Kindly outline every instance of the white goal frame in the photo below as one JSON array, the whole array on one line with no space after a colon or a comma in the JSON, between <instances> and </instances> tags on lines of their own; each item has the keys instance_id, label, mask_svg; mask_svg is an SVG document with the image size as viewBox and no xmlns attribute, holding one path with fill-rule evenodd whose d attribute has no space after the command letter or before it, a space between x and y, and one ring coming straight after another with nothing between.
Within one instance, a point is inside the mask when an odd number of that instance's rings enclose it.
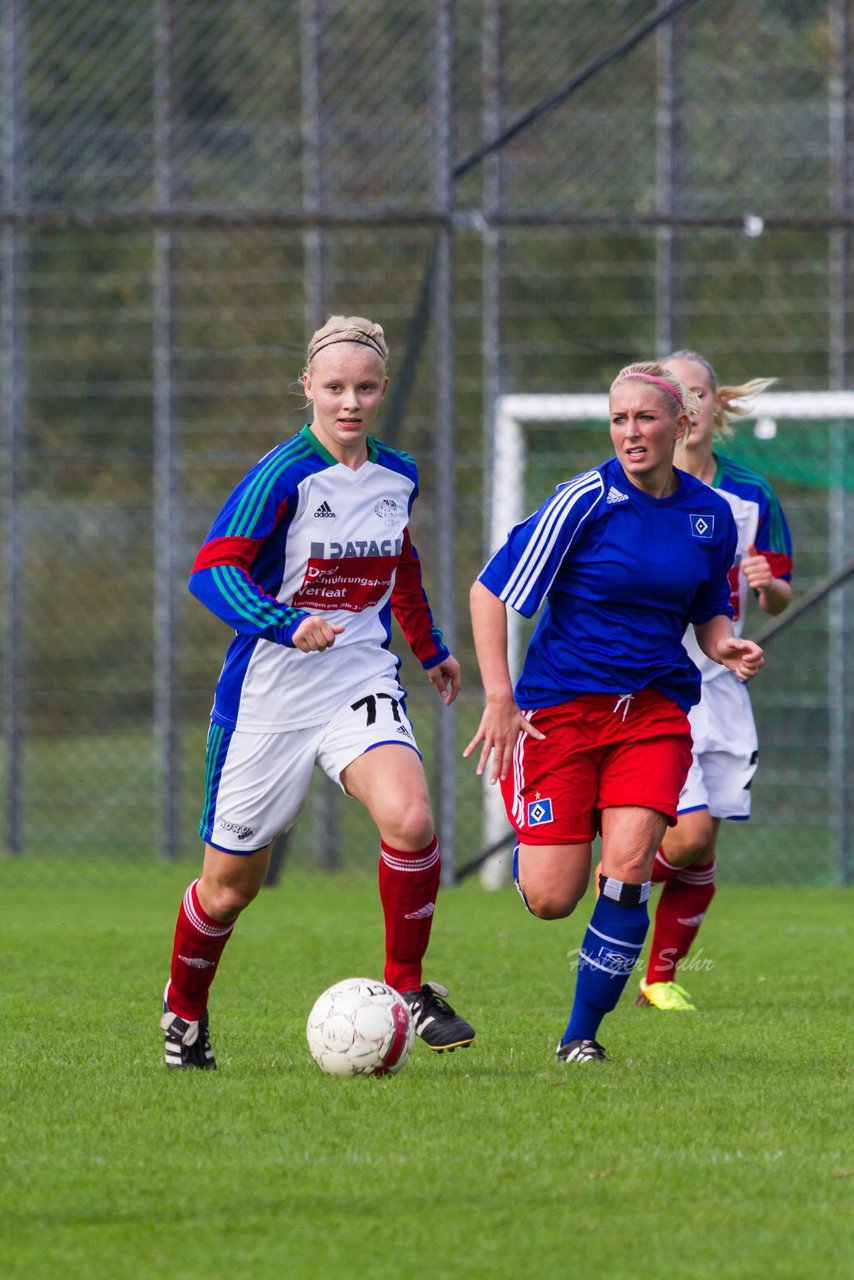
<instances>
[{"instance_id":1,"label":"white goal frame","mask_svg":"<svg viewBox=\"0 0 854 1280\"><path fill-rule=\"evenodd\" d=\"M508 531L528 514L525 504L526 431L532 425L553 422L577 423L610 422L608 394L565 393L505 394L496 398L489 500L489 556L502 544ZM749 401L748 411L740 421L753 421L755 436L767 439L775 437L779 419L854 421L854 390L767 392ZM485 786L483 814L484 841L487 847L497 843L510 832L498 786ZM483 887L498 888L509 879L510 857L500 852L486 861L480 873ZM507 609L508 659L514 681L518 673L521 657L521 621L513 610ZM832 662L844 662L843 640L840 636ZM844 501L840 501L838 527L844 531ZM840 532L840 555L844 554L845 537ZM608 453L608 441L603 439L603 458ZM841 722L837 729L833 736L844 733ZM844 761L844 749L835 756Z\"/></svg>"}]
</instances>

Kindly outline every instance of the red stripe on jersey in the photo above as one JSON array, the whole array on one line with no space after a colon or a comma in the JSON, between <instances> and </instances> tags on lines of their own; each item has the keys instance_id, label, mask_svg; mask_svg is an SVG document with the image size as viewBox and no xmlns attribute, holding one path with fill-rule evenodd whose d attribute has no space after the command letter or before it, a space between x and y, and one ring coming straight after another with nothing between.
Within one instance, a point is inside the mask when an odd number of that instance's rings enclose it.
<instances>
[{"instance_id":1,"label":"red stripe on jersey","mask_svg":"<svg viewBox=\"0 0 854 1280\"><path fill-rule=\"evenodd\" d=\"M780 578L791 574L792 570L792 557L788 554L766 550L760 550L759 554L763 555L768 561L774 578Z\"/></svg>"},{"instance_id":2,"label":"red stripe on jersey","mask_svg":"<svg viewBox=\"0 0 854 1280\"><path fill-rule=\"evenodd\" d=\"M366 608L377 606L389 590L397 560L391 556L362 556L332 559L310 558L302 585L295 594L291 603L294 608L323 611L340 610L359 613Z\"/></svg>"},{"instance_id":3,"label":"red stripe on jersey","mask_svg":"<svg viewBox=\"0 0 854 1280\"><path fill-rule=\"evenodd\" d=\"M739 566L735 565L730 568L728 572L728 580L730 588L730 598L729 602L733 611L733 621L737 621L740 616L740 586L739 579L740 571Z\"/></svg>"},{"instance_id":4,"label":"red stripe on jersey","mask_svg":"<svg viewBox=\"0 0 854 1280\"><path fill-rule=\"evenodd\" d=\"M199 551L193 566L192 572L223 565L234 565L248 571L254 560L264 540L245 537L220 537L205 543Z\"/></svg>"}]
</instances>

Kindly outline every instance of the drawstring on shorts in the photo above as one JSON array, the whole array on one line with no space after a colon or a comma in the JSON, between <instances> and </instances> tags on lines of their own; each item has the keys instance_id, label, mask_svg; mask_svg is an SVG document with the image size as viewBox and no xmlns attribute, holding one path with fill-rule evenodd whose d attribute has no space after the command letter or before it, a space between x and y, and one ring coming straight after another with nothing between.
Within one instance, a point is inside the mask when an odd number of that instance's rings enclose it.
<instances>
[{"instance_id":1,"label":"drawstring on shorts","mask_svg":"<svg viewBox=\"0 0 854 1280\"><path fill-rule=\"evenodd\" d=\"M622 721L625 721L632 701L635 695L632 693L627 693L619 696L612 713L617 715L622 705Z\"/></svg>"}]
</instances>

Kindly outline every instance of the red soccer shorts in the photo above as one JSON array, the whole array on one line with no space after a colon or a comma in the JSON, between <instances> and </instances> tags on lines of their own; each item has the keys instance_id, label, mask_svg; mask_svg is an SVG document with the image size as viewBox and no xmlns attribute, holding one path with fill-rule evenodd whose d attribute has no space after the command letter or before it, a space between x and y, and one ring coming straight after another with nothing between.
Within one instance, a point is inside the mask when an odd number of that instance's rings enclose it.
<instances>
[{"instance_id":1,"label":"red soccer shorts","mask_svg":"<svg viewBox=\"0 0 854 1280\"><path fill-rule=\"evenodd\" d=\"M675 824L678 799L692 760L692 742L688 716L678 705L655 690L644 690L633 695L595 694L581 696L557 706L523 712L529 720L547 736L541 741L520 733L514 752L513 769L500 786L508 816L521 842L528 844L588 843L599 833L601 809L618 806L638 806L662 812L671 826Z\"/></svg>"}]
</instances>

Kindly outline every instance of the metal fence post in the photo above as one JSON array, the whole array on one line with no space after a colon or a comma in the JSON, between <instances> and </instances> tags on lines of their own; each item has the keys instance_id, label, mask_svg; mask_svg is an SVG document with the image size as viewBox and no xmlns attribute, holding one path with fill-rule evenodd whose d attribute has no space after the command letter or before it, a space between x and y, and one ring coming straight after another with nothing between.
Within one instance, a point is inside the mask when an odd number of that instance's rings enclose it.
<instances>
[{"instance_id":1,"label":"metal fence post","mask_svg":"<svg viewBox=\"0 0 854 1280\"><path fill-rule=\"evenodd\" d=\"M657 70L656 93L656 171L657 209L666 217L673 217L677 210L680 150L681 69L675 19L662 24L656 34ZM672 351L679 340L675 323L681 289L680 232L672 226L661 225L656 230L656 313L655 334L656 354L662 356Z\"/></svg>"},{"instance_id":2,"label":"metal fence post","mask_svg":"<svg viewBox=\"0 0 854 1280\"><path fill-rule=\"evenodd\" d=\"M25 599L22 560L25 545L23 461L26 425L26 330L22 294L28 231L7 223L3 230L2 293L2 346L5 455L3 504L4 518L5 617L4 621L3 712L5 751L5 844L8 855L21 854L24 844L24 785L23 756L25 741ZM25 73L25 4L8 0L3 5L3 75L4 95L3 160L4 202L9 213L16 210L24 195L25 131L23 80Z\"/></svg>"},{"instance_id":3,"label":"metal fence post","mask_svg":"<svg viewBox=\"0 0 854 1280\"><path fill-rule=\"evenodd\" d=\"M155 229L153 248L153 389L154 433L153 537L155 570L154 593L154 736L156 760L159 851L164 858L176 858L179 850L179 761L176 701L178 628L177 617L177 558L179 543L179 506L173 401L173 231L167 227ZM173 15L169 0L156 0L154 34L154 192L156 208L169 212L173 199L172 110Z\"/></svg>"},{"instance_id":4,"label":"metal fence post","mask_svg":"<svg viewBox=\"0 0 854 1280\"><path fill-rule=\"evenodd\" d=\"M303 235L304 257L304 308L307 330L311 332L322 323L326 292L323 229L311 223L312 215L319 213L323 206L323 138L320 79L320 51L322 12L322 0L301 0L301 119L303 206L308 221Z\"/></svg>"},{"instance_id":5,"label":"metal fence post","mask_svg":"<svg viewBox=\"0 0 854 1280\"><path fill-rule=\"evenodd\" d=\"M453 201L452 140L453 4L448 0L438 0L434 6L433 175L432 185L436 212L446 220L436 230L436 268L433 283L433 295L436 427L434 441L432 488L435 498L436 558L435 573L435 593L438 617L452 652L456 644L456 571L455 556L456 498L454 404L453 249L451 219ZM440 704L436 713L435 749L438 766L438 823L442 852L444 882L453 883L457 819L457 780L456 705L448 708Z\"/></svg>"},{"instance_id":6,"label":"metal fence post","mask_svg":"<svg viewBox=\"0 0 854 1280\"><path fill-rule=\"evenodd\" d=\"M303 236L304 258L304 312L306 329L310 334L324 321L326 306L326 247L323 229L310 220L322 211L324 202L323 173L323 149L324 139L320 74L320 54L324 0L301 0L301 113L303 202L307 223ZM318 865L329 871L340 864L340 789L325 774L318 778L314 820L318 830L315 859Z\"/></svg>"},{"instance_id":7,"label":"metal fence post","mask_svg":"<svg viewBox=\"0 0 854 1280\"><path fill-rule=\"evenodd\" d=\"M483 525L489 543L492 539L492 482L495 445L495 415L498 398L504 391L503 346L503 315L504 231L493 220L502 212L502 151L498 150L484 159L483 166L483 197L485 224L483 228L483 320L482 343L483 375L483 438L484 466ZM482 57L483 101L482 120L484 143L499 135L504 124L505 64L505 0L484 0ZM491 847L510 831L500 790L485 779L483 786L483 845ZM510 859L505 851L486 860L481 869L480 880L485 889L498 889L510 880ZM495 549L490 545L484 545L485 556ZM478 674L475 670L471 676L476 684Z\"/></svg>"},{"instance_id":8,"label":"metal fence post","mask_svg":"<svg viewBox=\"0 0 854 1280\"><path fill-rule=\"evenodd\" d=\"M854 744L849 733L852 720L851 700L854 695L854 683L846 661L846 623L850 620L852 595L850 586L832 594L828 609L829 637L829 755L831 780L831 825L838 879L843 883L854 883ZM849 122L852 105L852 46L854 35L848 0L832 0L829 15L832 37L831 70L829 85L829 119L831 182L830 201L832 214L840 219L851 214L851 193L854 182L853 142ZM829 383L832 389L845 389L849 367L848 353L850 338L847 326L848 283L852 268L852 231L841 225L829 233ZM854 523L854 501L843 484L830 493L829 571L839 570L849 557ZM831 429L831 474L844 478L847 474L849 424L840 421Z\"/></svg>"}]
</instances>

